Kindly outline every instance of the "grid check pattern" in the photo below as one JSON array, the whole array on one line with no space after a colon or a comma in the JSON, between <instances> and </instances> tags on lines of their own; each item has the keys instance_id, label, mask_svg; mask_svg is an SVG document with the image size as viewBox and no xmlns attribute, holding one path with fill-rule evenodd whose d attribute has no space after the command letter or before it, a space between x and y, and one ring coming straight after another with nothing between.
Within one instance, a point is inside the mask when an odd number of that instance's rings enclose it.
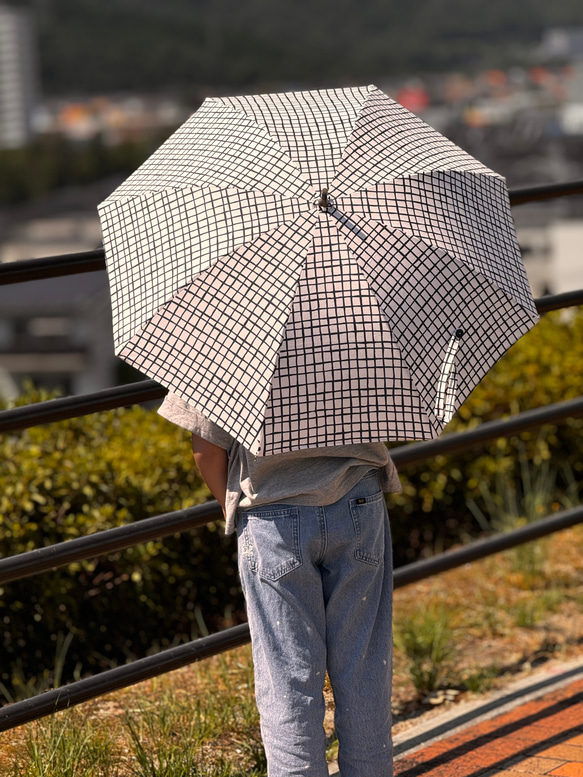
<instances>
[{"instance_id":1,"label":"grid check pattern","mask_svg":"<svg viewBox=\"0 0 583 777\"><path fill-rule=\"evenodd\" d=\"M298 167L274 141L265 129L243 113L213 100L205 100L201 107L145 162L105 200L101 207L107 207L108 202L141 196L168 188L217 186L233 186L244 189L274 190L285 196L309 197L309 183Z\"/></svg>"},{"instance_id":2,"label":"grid check pattern","mask_svg":"<svg viewBox=\"0 0 583 777\"><path fill-rule=\"evenodd\" d=\"M312 201L314 193L296 164L273 141L266 129L240 111L208 100L140 167L99 206L111 290L116 352L139 330L161 305L197 274L238 245L238 240L251 240L274 225L275 200L285 198L277 222L283 223ZM262 208L257 198L266 194L266 204L270 214L266 220L261 214ZM234 233L226 242L222 234L227 222ZM290 198L298 198L295 210L288 207ZM241 230L240 225L249 218L251 229ZM231 200L221 189L231 190Z\"/></svg>"},{"instance_id":3,"label":"grid check pattern","mask_svg":"<svg viewBox=\"0 0 583 777\"><path fill-rule=\"evenodd\" d=\"M383 440L427 439L438 435L451 414L506 349L538 320L515 237L504 180L373 86L359 88L210 99L99 207L111 287L117 352L122 358L175 392L251 450L260 455L306 448ZM330 190L332 204L322 212L314 205L324 185Z\"/></svg>"},{"instance_id":4,"label":"grid check pattern","mask_svg":"<svg viewBox=\"0 0 583 777\"><path fill-rule=\"evenodd\" d=\"M111 262L109 269L110 288L114 315L114 342L117 352L134 333L143 327L162 305L196 276L239 247L247 244L310 211L311 204L303 199L282 197L277 193L214 187L202 189L189 187L184 189L167 189L122 203L113 202L115 217L104 224L104 240L110 251L123 248L124 262Z\"/></svg>"},{"instance_id":5,"label":"grid check pattern","mask_svg":"<svg viewBox=\"0 0 583 777\"><path fill-rule=\"evenodd\" d=\"M436 170L474 171L485 175L499 176L377 88L372 85L369 89L369 96L358 118L333 181L330 186L332 192L337 198L351 191L369 188L377 183L398 177Z\"/></svg>"},{"instance_id":6,"label":"grid check pattern","mask_svg":"<svg viewBox=\"0 0 583 777\"><path fill-rule=\"evenodd\" d=\"M303 258L311 241L308 221L313 223L314 215L301 217L295 224L283 226L249 245L236 249L232 255L198 276L155 315L140 334L138 339L122 350L121 357L195 406L206 416L250 449L258 452L271 379L289 311L301 271Z\"/></svg>"},{"instance_id":7,"label":"grid check pattern","mask_svg":"<svg viewBox=\"0 0 583 777\"><path fill-rule=\"evenodd\" d=\"M314 232L313 244L307 257L287 326L272 384L265 425L265 452L269 454L298 449L400 439L422 439L432 436L432 428L398 347L358 264L353 260L333 221L322 213Z\"/></svg>"},{"instance_id":8,"label":"grid check pattern","mask_svg":"<svg viewBox=\"0 0 583 777\"><path fill-rule=\"evenodd\" d=\"M359 87L352 89L335 89L223 98L219 98L221 104L238 108L254 118L259 125L264 126L270 135L298 166L319 195L323 186L329 186L334 178L335 172L356 122L369 95L371 87Z\"/></svg>"},{"instance_id":9,"label":"grid check pattern","mask_svg":"<svg viewBox=\"0 0 583 777\"><path fill-rule=\"evenodd\" d=\"M514 229L505 184L500 178L461 171L432 171L378 184L368 189L336 199L336 207L347 215L355 213L422 238L433 245L441 247L480 273L534 314L536 312Z\"/></svg>"},{"instance_id":10,"label":"grid check pattern","mask_svg":"<svg viewBox=\"0 0 583 777\"><path fill-rule=\"evenodd\" d=\"M534 324L535 317L480 275L441 249L433 247L422 240L374 222L355 222L358 230L342 228L343 235L376 297L409 368L415 385L426 407L434 409L442 369L451 339L457 329L462 331L456 354L456 371L457 393L455 404L456 411L478 382L512 344ZM440 434L444 422L428 413L433 420L434 434Z\"/></svg>"}]
</instances>

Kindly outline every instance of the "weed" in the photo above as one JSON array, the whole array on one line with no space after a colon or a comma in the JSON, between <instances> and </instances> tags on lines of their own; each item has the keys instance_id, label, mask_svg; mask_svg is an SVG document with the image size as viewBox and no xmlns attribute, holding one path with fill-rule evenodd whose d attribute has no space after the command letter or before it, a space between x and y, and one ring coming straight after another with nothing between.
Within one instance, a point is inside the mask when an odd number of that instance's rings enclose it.
<instances>
[{"instance_id":1,"label":"weed","mask_svg":"<svg viewBox=\"0 0 583 777\"><path fill-rule=\"evenodd\" d=\"M417 610L410 615L398 620L395 625L395 643L397 648L403 651L410 661L409 672L419 695L424 695L438 688L446 679L450 670L455 653L455 631L451 624L451 614L442 604L435 604Z\"/></svg>"},{"instance_id":2,"label":"weed","mask_svg":"<svg viewBox=\"0 0 583 777\"><path fill-rule=\"evenodd\" d=\"M26 677L22 662L19 658L13 666L11 680L12 692L4 683L0 682L0 691L10 704L39 694L49 689L60 687L66 656L74 635L70 631L65 638L62 632L59 632L56 640L53 670L45 668L40 676ZM80 679L81 666L77 665L74 672L74 680Z\"/></svg>"},{"instance_id":3,"label":"weed","mask_svg":"<svg viewBox=\"0 0 583 777\"><path fill-rule=\"evenodd\" d=\"M533 628L540 620L542 615L540 603L538 600L526 599L527 600L518 601L510 611L516 626L524 628Z\"/></svg>"},{"instance_id":4,"label":"weed","mask_svg":"<svg viewBox=\"0 0 583 777\"><path fill-rule=\"evenodd\" d=\"M499 471L496 476L494 491L480 483L480 489L486 512L471 498L466 504L484 531L506 532L542 518L560 507L568 508L578 503L579 486L569 464L552 465L550 459L542 457L534 463L529 461L523 444L519 443L518 459L520 470L520 481L518 485L505 474ZM543 578L546 559L546 545L539 540L526 543L508 552L514 570L522 575L527 586L538 585ZM559 471L566 486L562 491L557 488L557 477ZM538 442L541 449L545 449L544 435L540 434Z\"/></svg>"},{"instance_id":5,"label":"weed","mask_svg":"<svg viewBox=\"0 0 583 777\"><path fill-rule=\"evenodd\" d=\"M199 774L204 743L215 738L226 729L232 719L232 705L227 704L223 692L193 699L189 697L181 698L168 688L159 699L149 700L142 699L136 708L126 710L123 721L128 730L134 761L131 768L131 774L137 777L179 777Z\"/></svg>"},{"instance_id":6,"label":"weed","mask_svg":"<svg viewBox=\"0 0 583 777\"><path fill-rule=\"evenodd\" d=\"M133 777L233 777L261 777L266 774L266 758L259 732L259 718L253 696L252 665L235 661L232 656L222 654L193 668L197 678L197 692L194 696L184 688L173 688L163 680L159 680L159 687L151 700L141 699L135 707L126 709L123 722L128 734L133 759L128 772Z\"/></svg>"},{"instance_id":7,"label":"weed","mask_svg":"<svg viewBox=\"0 0 583 777\"><path fill-rule=\"evenodd\" d=\"M262 740L257 729L255 734L247 737L244 741L239 741L239 746L242 753L246 756L247 760L251 767L253 775L262 775L267 773L267 759Z\"/></svg>"},{"instance_id":8,"label":"weed","mask_svg":"<svg viewBox=\"0 0 583 777\"><path fill-rule=\"evenodd\" d=\"M561 603L566 597L564 593L560 590L549 590L544 592L539 596L538 600L540 604L541 610L552 613L557 612Z\"/></svg>"},{"instance_id":9,"label":"weed","mask_svg":"<svg viewBox=\"0 0 583 777\"><path fill-rule=\"evenodd\" d=\"M491 636L496 636L503 635L505 632L504 624L500 616L499 607L486 606L482 613L482 620L484 625L486 625Z\"/></svg>"},{"instance_id":10,"label":"weed","mask_svg":"<svg viewBox=\"0 0 583 777\"><path fill-rule=\"evenodd\" d=\"M462 682L465 689L474 693L483 693L487 691L492 687L494 680L498 677L500 670L497 664L492 665L480 668L473 672L469 672L463 675Z\"/></svg>"},{"instance_id":11,"label":"weed","mask_svg":"<svg viewBox=\"0 0 583 777\"><path fill-rule=\"evenodd\" d=\"M130 773L139 777L182 777L189 774L195 774L199 762L198 751L201 741L193 721L186 723L180 711L166 704L158 705L143 704L140 710L140 717L135 717L127 711L124 720L129 732L134 759L130 766Z\"/></svg>"},{"instance_id":12,"label":"weed","mask_svg":"<svg viewBox=\"0 0 583 777\"><path fill-rule=\"evenodd\" d=\"M339 742L337 736L334 734L327 745L326 750L326 760L329 761L337 760L338 756L338 750Z\"/></svg>"},{"instance_id":13,"label":"weed","mask_svg":"<svg viewBox=\"0 0 583 777\"><path fill-rule=\"evenodd\" d=\"M22 777L94 777L98 774L102 777L116 777L118 760L112 743L104 727L95 725L95 721L89 721L76 710L59 714L37 723L27 731L26 744L27 762L15 764L14 773Z\"/></svg>"}]
</instances>

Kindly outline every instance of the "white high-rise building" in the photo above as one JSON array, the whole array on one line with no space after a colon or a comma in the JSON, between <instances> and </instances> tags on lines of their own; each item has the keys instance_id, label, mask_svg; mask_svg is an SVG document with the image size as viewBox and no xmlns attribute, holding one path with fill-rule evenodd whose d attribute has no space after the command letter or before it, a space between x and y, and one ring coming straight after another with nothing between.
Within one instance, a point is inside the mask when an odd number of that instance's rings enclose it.
<instances>
[{"instance_id":1,"label":"white high-rise building","mask_svg":"<svg viewBox=\"0 0 583 777\"><path fill-rule=\"evenodd\" d=\"M0 4L0 148L18 148L27 144L32 136L32 117L37 99L37 78L36 53L33 37L33 26L31 14L25 9Z\"/></svg>"}]
</instances>

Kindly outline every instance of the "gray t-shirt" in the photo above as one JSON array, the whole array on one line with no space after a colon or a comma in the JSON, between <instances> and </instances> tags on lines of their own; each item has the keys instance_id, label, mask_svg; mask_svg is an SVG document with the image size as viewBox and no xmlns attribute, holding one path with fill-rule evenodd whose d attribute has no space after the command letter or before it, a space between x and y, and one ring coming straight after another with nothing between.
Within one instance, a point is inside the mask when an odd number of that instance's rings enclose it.
<instances>
[{"instance_id":1,"label":"gray t-shirt","mask_svg":"<svg viewBox=\"0 0 583 777\"><path fill-rule=\"evenodd\" d=\"M332 504L351 490L369 470L378 469L381 488L386 492L400 492L402 489L395 466L384 443L380 442L310 449L268 456L254 456L231 436L175 394L168 393L158 411L161 416L229 452L226 503L226 534L234 533L237 508L246 509L260 505L281 503L313 506Z\"/></svg>"}]
</instances>

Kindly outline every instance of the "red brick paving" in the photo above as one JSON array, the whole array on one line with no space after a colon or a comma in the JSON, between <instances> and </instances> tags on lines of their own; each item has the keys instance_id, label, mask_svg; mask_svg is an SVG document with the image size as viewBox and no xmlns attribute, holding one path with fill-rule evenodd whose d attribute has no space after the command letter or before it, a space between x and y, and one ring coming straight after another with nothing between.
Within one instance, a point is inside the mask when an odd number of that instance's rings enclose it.
<instances>
[{"instance_id":1,"label":"red brick paving","mask_svg":"<svg viewBox=\"0 0 583 777\"><path fill-rule=\"evenodd\" d=\"M562 777L583 777L583 763L577 762L568 762L549 773L555 775L559 775Z\"/></svg>"},{"instance_id":2,"label":"red brick paving","mask_svg":"<svg viewBox=\"0 0 583 777\"><path fill-rule=\"evenodd\" d=\"M395 761L395 776L400 777L539 777L552 774L558 777L583 777L583 679L540 698L518 706L509 712L470 727Z\"/></svg>"}]
</instances>

